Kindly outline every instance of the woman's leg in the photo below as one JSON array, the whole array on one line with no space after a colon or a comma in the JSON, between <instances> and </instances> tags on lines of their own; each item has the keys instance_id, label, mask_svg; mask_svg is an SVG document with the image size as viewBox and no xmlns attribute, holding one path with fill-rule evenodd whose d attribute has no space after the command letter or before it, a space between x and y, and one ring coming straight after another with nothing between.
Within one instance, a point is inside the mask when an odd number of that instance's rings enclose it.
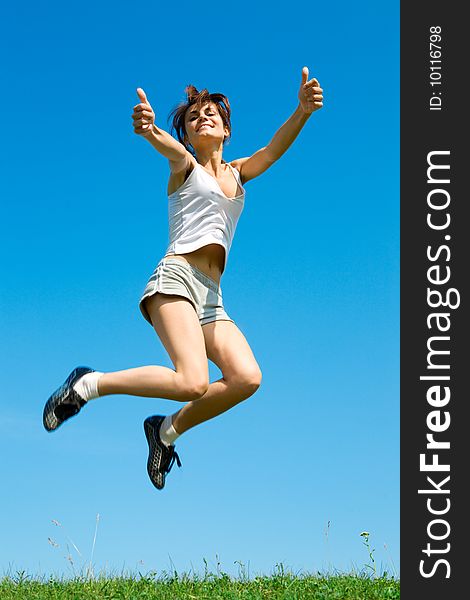
<instances>
[{"instance_id":1,"label":"woman's leg","mask_svg":"<svg viewBox=\"0 0 470 600\"><path fill-rule=\"evenodd\" d=\"M251 349L243 334L233 322L220 320L202 326L206 347L207 357L219 367L223 374L222 378L210 384L205 394L201 397L188 402L174 415L172 422L176 432L180 434L189 429L226 411L256 392L261 382L261 372Z\"/></svg>"},{"instance_id":2,"label":"woman's leg","mask_svg":"<svg viewBox=\"0 0 470 600\"><path fill-rule=\"evenodd\" d=\"M175 370L161 366L144 366L102 374L98 384L98 391L100 396L111 394L126 394L138 396L155 397L183 401L191 400L202 396L208 388L209 383L208 366L204 338L196 312L190 302L182 297L157 293L146 300L146 306L156 332L174 364Z\"/></svg>"}]
</instances>

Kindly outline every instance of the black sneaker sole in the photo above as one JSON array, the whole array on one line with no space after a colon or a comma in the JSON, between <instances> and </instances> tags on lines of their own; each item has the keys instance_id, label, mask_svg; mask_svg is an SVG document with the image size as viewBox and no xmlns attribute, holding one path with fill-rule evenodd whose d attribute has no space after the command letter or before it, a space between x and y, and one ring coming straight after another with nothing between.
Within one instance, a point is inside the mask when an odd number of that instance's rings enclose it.
<instances>
[{"instance_id":1,"label":"black sneaker sole","mask_svg":"<svg viewBox=\"0 0 470 600\"><path fill-rule=\"evenodd\" d=\"M149 448L149 453L147 463L147 471L152 484L159 490L163 489L165 482L165 473L161 469L163 461L163 443L160 439L158 433L161 424L165 417L161 415L155 415L145 419L144 424L144 430Z\"/></svg>"},{"instance_id":2,"label":"black sneaker sole","mask_svg":"<svg viewBox=\"0 0 470 600\"><path fill-rule=\"evenodd\" d=\"M94 371L95 370L87 367L76 367L70 374L65 381L50 397L45 405L43 413L43 424L45 429L50 432L56 430L60 425L71 417L76 415L86 403L80 395L75 392L73 386L83 375Z\"/></svg>"}]
</instances>

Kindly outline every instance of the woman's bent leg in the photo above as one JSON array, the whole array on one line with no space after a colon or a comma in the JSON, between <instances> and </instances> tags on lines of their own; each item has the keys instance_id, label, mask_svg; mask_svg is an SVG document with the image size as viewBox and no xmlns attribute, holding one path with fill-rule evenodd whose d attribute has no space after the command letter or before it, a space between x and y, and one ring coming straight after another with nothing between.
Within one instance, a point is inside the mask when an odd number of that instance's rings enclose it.
<instances>
[{"instance_id":1,"label":"woman's bent leg","mask_svg":"<svg viewBox=\"0 0 470 600\"><path fill-rule=\"evenodd\" d=\"M138 396L163 398L182 401L186 401L201 397L207 391L209 382L207 358L203 333L195 309L189 301L181 297L158 293L146 299L146 306L156 332L174 364L175 370L162 366L143 366L110 373L103 373L98 384L98 391L100 396L111 394L126 394Z\"/></svg>"},{"instance_id":2,"label":"woman's bent leg","mask_svg":"<svg viewBox=\"0 0 470 600\"><path fill-rule=\"evenodd\" d=\"M210 384L206 393L201 397L185 404L173 417L173 425L176 431L180 434L194 426L221 414L255 393L260 386L262 375L252 351L243 334L232 321L215 321L202 326L206 345L207 357L219 367L223 375L221 379Z\"/></svg>"}]
</instances>

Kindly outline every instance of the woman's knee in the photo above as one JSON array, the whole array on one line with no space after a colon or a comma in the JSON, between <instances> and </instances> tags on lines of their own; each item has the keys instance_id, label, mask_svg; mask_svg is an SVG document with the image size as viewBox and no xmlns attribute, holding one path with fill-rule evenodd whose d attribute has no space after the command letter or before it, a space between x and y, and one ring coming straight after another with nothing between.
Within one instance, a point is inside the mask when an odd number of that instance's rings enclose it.
<instances>
[{"instance_id":1,"label":"woman's knee","mask_svg":"<svg viewBox=\"0 0 470 600\"><path fill-rule=\"evenodd\" d=\"M260 387L262 379L262 373L259 367L256 365L238 372L232 376L230 380L231 384L237 387L243 394L246 397L253 395Z\"/></svg>"},{"instance_id":2,"label":"woman's knee","mask_svg":"<svg viewBox=\"0 0 470 600\"><path fill-rule=\"evenodd\" d=\"M180 379L179 388L182 401L188 401L197 399L203 396L207 392L209 385L209 379L208 374L193 374L189 375L183 374Z\"/></svg>"}]
</instances>

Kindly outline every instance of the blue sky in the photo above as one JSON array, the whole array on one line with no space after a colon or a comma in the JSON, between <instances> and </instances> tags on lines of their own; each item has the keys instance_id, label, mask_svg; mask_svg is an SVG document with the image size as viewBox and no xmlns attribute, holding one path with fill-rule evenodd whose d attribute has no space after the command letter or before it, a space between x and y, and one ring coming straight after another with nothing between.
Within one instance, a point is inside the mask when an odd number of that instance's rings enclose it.
<instances>
[{"instance_id":1,"label":"blue sky","mask_svg":"<svg viewBox=\"0 0 470 600\"><path fill-rule=\"evenodd\" d=\"M187 2L145 5L86 1L41 5L28 1L4 8L3 54L9 56L2 80L2 236L0 453L2 477L0 571L24 569L31 573L70 573L65 534L74 541L82 556L69 546L76 568L89 559L97 513L100 518L94 557L95 569L202 570L204 557L214 570L218 557L225 572L238 573L238 560L255 573L270 573L278 562L296 571L362 568L368 558L359 532L369 530L378 565L392 573L399 563L399 4L374 2L280 5L242 2L234 6ZM184 466L172 470L163 493L152 488L145 471L147 449L141 422L150 414L176 412L178 402L116 395L99 399L54 434L42 429L42 405L75 365L85 364L104 372L148 364L172 366L160 342L137 308L141 291L167 246L167 162L132 130L131 109L138 101L136 87L143 87L162 127L189 83L228 95L233 109L232 140L223 153L226 161L251 154L266 144L294 110L304 64L324 88L324 109L314 114L289 151L267 173L248 183L246 200L222 282L226 310L245 334L263 371L263 384L254 396L231 411L183 435L176 445ZM211 363L211 380L221 376Z\"/></svg>"}]
</instances>

